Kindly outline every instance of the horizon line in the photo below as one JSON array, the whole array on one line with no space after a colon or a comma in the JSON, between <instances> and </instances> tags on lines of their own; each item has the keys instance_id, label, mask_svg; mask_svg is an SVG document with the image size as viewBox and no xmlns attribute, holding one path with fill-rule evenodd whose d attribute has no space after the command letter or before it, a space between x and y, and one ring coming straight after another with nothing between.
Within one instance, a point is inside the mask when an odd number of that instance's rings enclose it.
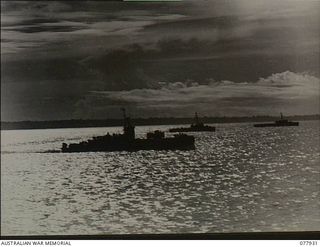
<instances>
[{"instance_id":1,"label":"horizon line","mask_svg":"<svg viewBox=\"0 0 320 247\"><path fill-rule=\"evenodd\" d=\"M4 120L6 121L1 120L1 123L7 123L28 122L46 122L67 121L95 121L116 120L120 120L124 119L120 117L118 118L73 118L65 119L45 120ZM263 117L276 118L280 116L276 115L261 115L241 116L207 116L203 115L198 118L215 118L219 119L242 118L259 118ZM167 117L131 117L131 119L147 120L148 119L189 119L194 118L194 116L176 117L171 116L173 117L165 116ZM317 114L292 115L285 115L285 117L290 117L288 118L295 117L320 117L320 113L316 113Z\"/></svg>"}]
</instances>

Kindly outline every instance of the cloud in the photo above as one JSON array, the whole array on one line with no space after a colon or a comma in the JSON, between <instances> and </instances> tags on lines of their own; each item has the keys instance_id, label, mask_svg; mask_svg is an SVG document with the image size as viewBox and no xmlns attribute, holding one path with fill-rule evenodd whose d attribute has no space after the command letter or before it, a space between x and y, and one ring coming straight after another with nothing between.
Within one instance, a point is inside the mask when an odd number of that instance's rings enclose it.
<instances>
[{"instance_id":1,"label":"cloud","mask_svg":"<svg viewBox=\"0 0 320 247\"><path fill-rule=\"evenodd\" d=\"M124 37L137 35L145 26L161 21L175 20L184 16L182 14L173 12L163 8L161 4L142 4L140 8L135 5L118 2L93 2L89 1L75 2L69 1L15 2L4 1L0 3L3 10L1 13L1 34L4 39L2 46L2 54L11 54L20 53L25 50L39 53L38 48L44 47L50 52L54 51L58 53L57 46L52 45L61 42L69 42L73 45L72 49L78 49L77 43L73 44L80 39L86 39L103 38L105 42L112 36L117 37L121 36ZM34 43L31 45L24 46L23 42ZM107 41L103 44L107 47ZM155 5L160 8L154 9Z\"/></svg>"},{"instance_id":2,"label":"cloud","mask_svg":"<svg viewBox=\"0 0 320 247\"><path fill-rule=\"evenodd\" d=\"M80 116L102 117L106 112L106 104L110 108L124 102L132 103L132 107L138 108L147 115L186 113L187 105L191 109L198 107L210 113L215 105L216 112L225 111L230 108L230 113L250 113L257 111L254 101L259 105L268 102L269 107L276 107L290 96L297 101L304 100L296 108L298 112L302 112L301 107L313 104L313 98L308 101L303 98L308 89L301 85L302 93L299 97L300 87L291 85L297 75L297 81L302 80L308 75L319 77L319 1L284 0L280 2L276 0L232 0L228 1L214 0L185 0L180 2L164 3L126 3L116 1L1 1L1 65L2 97L4 117L12 115L12 119L41 119L68 118L78 110ZM107 98L104 92L120 90L124 95L114 93L119 99ZM143 95L150 105L140 103L139 94ZM241 102L241 110L236 110L232 102ZM283 74L284 78L276 78L284 71L293 71L294 75L289 73ZM264 80L277 81L279 85L265 86L273 83ZM88 107L86 111L81 111L81 106ZM210 78L215 78L215 82L209 83ZM179 83L158 83L159 82L180 82ZM305 70L309 74L299 74ZM265 89L269 95L262 94ZM60 112L55 111L57 104ZM192 102L198 102L195 107Z\"/></svg>"},{"instance_id":3,"label":"cloud","mask_svg":"<svg viewBox=\"0 0 320 247\"><path fill-rule=\"evenodd\" d=\"M254 44L250 44L250 50L244 42L236 41L225 41L218 42L193 38L184 40L180 39L164 39L160 40L155 43L149 43L142 45L138 43L126 46L103 53L97 56L91 56L82 60L82 64L96 74L104 83L109 85L109 90L122 90L138 88L150 88L157 87L156 81L184 81L188 79L203 82L211 78L218 80L231 80L237 82L248 80L252 81L257 79L262 76L267 76L275 72L279 72L289 70L297 72L309 71L318 76L319 70L318 53L306 54L296 54L297 52L289 54L269 54L262 50Z\"/></svg>"},{"instance_id":4,"label":"cloud","mask_svg":"<svg viewBox=\"0 0 320 247\"><path fill-rule=\"evenodd\" d=\"M286 72L274 74L266 78L261 78L255 82L247 82L237 83L230 81L216 81L212 80L205 85L190 81L188 82L160 83L161 88L157 89L137 89L126 91L93 91L86 98L81 101L81 109L77 109L76 115L84 115L88 114L92 117L99 117L98 114L112 114L121 106L129 107L130 111L136 116L187 116L191 114L195 111L198 111L205 115L239 115L272 114L278 113L281 110L287 114L309 114L319 113L319 96L320 82L319 78L306 74L302 74L286 71ZM91 109L99 109L95 114Z\"/></svg>"},{"instance_id":5,"label":"cloud","mask_svg":"<svg viewBox=\"0 0 320 247\"><path fill-rule=\"evenodd\" d=\"M283 52L292 53L292 49L286 50L283 46L291 40L292 45L303 42L310 45L310 40L320 40L317 34L318 22L318 3L311 1L304 2L296 0L284 0L280 2L275 0L265 1L261 0L256 2L245 0L221 1L217 0L209 1L184 1L170 3L171 8L167 8L168 3L147 3L131 4L119 2L79 1L81 2L65 1L17 2L3 1L2 6L3 10L1 14L2 27L2 36L7 40L3 45L2 53L19 53L29 49L35 52L39 52L37 48L45 47L48 52L47 56L55 52L60 52L62 48L55 44L62 42L68 42L80 53L87 44L86 40L96 40L93 45L104 47L104 49L113 48L113 45L109 45L111 37L118 38L123 45L127 45L137 42L142 45L149 42L156 42L164 38L173 39L189 39L196 38L204 40L219 41L245 40L247 44L244 52L249 48L256 52L262 51L271 52L262 46L271 45L274 52ZM32 44L24 46L23 41ZM316 42L312 47L316 47L320 42ZM79 39L85 42L78 44ZM283 36L283 28L287 33ZM280 50L276 48L282 46Z\"/></svg>"}]
</instances>

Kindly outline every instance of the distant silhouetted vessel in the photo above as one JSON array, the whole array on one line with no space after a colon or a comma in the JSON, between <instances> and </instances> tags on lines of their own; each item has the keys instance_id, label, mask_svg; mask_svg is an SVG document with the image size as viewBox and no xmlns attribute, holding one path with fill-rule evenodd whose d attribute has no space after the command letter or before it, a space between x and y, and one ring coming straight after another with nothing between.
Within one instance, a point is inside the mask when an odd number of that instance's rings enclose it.
<instances>
[{"instance_id":1,"label":"distant silhouetted vessel","mask_svg":"<svg viewBox=\"0 0 320 247\"><path fill-rule=\"evenodd\" d=\"M217 129L213 126L204 125L202 122L200 122L197 112L195 114L194 122L190 127L186 127L174 128L169 129L169 132L213 132Z\"/></svg>"},{"instance_id":2,"label":"distant silhouetted vessel","mask_svg":"<svg viewBox=\"0 0 320 247\"><path fill-rule=\"evenodd\" d=\"M282 113L280 113L280 120L277 120L273 123L268 123L254 124L254 127L276 127L293 126L299 126L299 122L297 122L289 121L288 119L284 119Z\"/></svg>"},{"instance_id":3,"label":"distant silhouetted vessel","mask_svg":"<svg viewBox=\"0 0 320 247\"><path fill-rule=\"evenodd\" d=\"M102 136L98 136L83 142L69 144L63 143L61 151L66 153L73 152L98 152L103 151L107 152L118 151L127 151L150 150L190 150L195 149L195 141L193 136L182 134L178 134L171 137L165 137L164 132L157 130L156 131L147 133L147 138L143 139L135 138L135 126L132 125L129 117L126 116L124 108L123 110L124 120L123 130L123 134L115 134L111 135L109 134Z\"/></svg>"}]
</instances>

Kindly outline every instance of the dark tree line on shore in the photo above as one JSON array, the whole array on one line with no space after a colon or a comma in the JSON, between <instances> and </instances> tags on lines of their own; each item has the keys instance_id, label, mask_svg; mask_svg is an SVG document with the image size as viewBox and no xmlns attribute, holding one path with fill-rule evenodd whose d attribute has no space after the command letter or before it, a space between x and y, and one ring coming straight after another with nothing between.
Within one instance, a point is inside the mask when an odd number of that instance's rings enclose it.
<instances>
[{"instance_id":1,"label":"dark tree line on shore","mask_svg":"<svg viewBox=\"0 0 320 247\"><path fill-rule=\"evenodd\" d=\"M40 121L29 121L7 122L1 122L1 130L22 129L39 129L62 128L71 128L94 127L105 127L122 126L124 120L120 119L96 119L92 120L88 119L73 119L69 120ZM278 119L280 117L274 116L253 116L249 117L202 117L201 120L205 123L229 123L252 122L273 121ZM138 118L132 120L136 126L151 125L161 125L190 124L193 122L193 118ZM320 120L320 115L305 115L301 116L288 116L287 118L290 120Z\"/></svg>"}]
</instances>

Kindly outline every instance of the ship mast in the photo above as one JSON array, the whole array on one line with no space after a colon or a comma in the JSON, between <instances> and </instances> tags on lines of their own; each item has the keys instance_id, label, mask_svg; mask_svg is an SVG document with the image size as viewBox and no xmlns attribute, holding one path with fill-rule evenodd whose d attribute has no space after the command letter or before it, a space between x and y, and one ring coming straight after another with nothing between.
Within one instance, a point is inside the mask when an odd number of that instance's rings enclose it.
<instances>
[{"instance_id":1,"label":"ship mast","mask_svg":"<svg viewBox=\"0 0 320 247\"><path fill-rule=\"evenodd\" d=\"M199 125L199 120L197 112L195 112L195 121L196 125Z\"/></svg>"},{"instance_id":2,"label":"ship mast","mask_svg":"<svg viewBox=\"0 0 320 247\"><path fill-rule=\"evenodd\" d=\"M127 120L125 108L121 108L121 110L123 113L124 126L126 126L126 118Z\"/></svg>"},{"instance_id":3,"label":"ship mast","mask_svg":"<svg viewBox=\"0 0 320 247\"><path fill-rule=\"evenodd\" d=\"M126 113L125 108L121 108L121 109L123 113L124 123L123 127L124 135L125 136L129 139L135 139L135 132L134 128L136 128L131 124L130 119L130 118L126 116Z\"/></svg>"}]
</instances>

